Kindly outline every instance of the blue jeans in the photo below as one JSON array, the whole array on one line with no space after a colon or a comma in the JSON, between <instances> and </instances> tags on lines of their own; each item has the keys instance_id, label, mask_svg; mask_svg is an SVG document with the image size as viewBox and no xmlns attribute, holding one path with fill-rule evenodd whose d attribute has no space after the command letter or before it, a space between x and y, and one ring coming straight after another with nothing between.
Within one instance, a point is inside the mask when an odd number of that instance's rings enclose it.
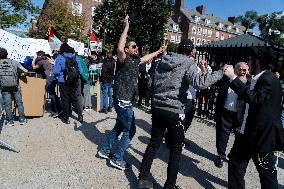
<instances>
[{"instance_id":1,"label":"blue jeans","mask_svg":"<svg viewBox=\"0 0 284 189\"><path fill-rule=\"evenodd\" d=\"M113 84L111 83L104 83L106 84L102 84L103 101L103 109L112 108L113 104L113 97L112 99L113 91Z\"/></svg>"},{"instance_id":2,"label":"blue jeans","mask_svg":"<svg viewBox=\"0 0 284 189\"><path fill-rule=\"evenodd\" d=\"M118 106L118 101L114 100L114 107L117 114L116 124L109 134L108 134L106 143L102 147L102 151L103 149L105 153L110 154L112 147L113 144L119 135L122 133L122 136L115 151L113 155L113 159L117 161L123 161L124 154L127 149L130 142L134 136L136 131L135 119L134 115L133 106L123 107Z\"/></svg>"},{"instance_id":3,"label":"blue jeans","mask_svg":"<svg viewBox=\"0 0 284 189\"><path fill-rule=\"evenodd\" d=\"M1 115L3 106L2 99L2 93L0 88L0 118L2 114Z\"/></svg>"},{"instance_id":4,"label":"blue jeans","mask_svg":"<svg viewBox=\"0 0 284 189\"><path fill-rule=\"evenodd\" d=\"M14 120L12 110L11 104L12 100L12 96L13 96L17 105L19 114L19 120L21 121L25 120L24 109L22 99L21 89L22 88L18 87L17 91L13 92L2 92L2 93L4 104L6 115L6 120L8 121L12 121Z\"/></svg>"},{"instance_id":5,"label":"blue jeans","mask_svg":"<svg viewBox=\"0 0 284 189\"><path fill-rule=\"evenodd\" d=\"M282 108L281 119L283 129L284 127L284 108Z\"/></svg>"}]
</instances>

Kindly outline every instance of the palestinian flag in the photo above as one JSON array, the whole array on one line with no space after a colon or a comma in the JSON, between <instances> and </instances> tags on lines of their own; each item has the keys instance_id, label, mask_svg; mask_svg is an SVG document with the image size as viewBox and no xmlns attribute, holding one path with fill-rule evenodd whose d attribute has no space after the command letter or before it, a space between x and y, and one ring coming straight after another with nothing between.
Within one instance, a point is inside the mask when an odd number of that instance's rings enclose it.
<instances>
[{"instance_id":1,"label":"palestinian flag","mask_svg":"<svg viewBox=\"0 0 284 189\"><path fill-rule=\"evenodd\" d=\"M53 28L51 25L48 29L48 41L50 45L52 51L53 50L59 50L62 42L60 40L54 33L55 33Z\"/></svg>"}]
</instances>

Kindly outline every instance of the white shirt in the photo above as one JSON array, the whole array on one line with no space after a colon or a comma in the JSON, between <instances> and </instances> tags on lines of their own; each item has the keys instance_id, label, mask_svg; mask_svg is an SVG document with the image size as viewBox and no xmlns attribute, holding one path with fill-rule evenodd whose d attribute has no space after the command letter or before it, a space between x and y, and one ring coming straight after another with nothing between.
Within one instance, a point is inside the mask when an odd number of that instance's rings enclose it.
<instances>
[{"instance_id":1,"label":"white shirt","mask_svg":"<svg viewBox=\"0 0 284 189\"><path fill-rule=\"evenodd\" d=\"M148 72L151 67L151 63L148 63L147 61L146 66L146 73L148 73Z\"/></svg>"},{"instance_id":2,"label":"white shirt","mask_svg":"<svg viewBox=\"0 0 284 189\"><path fill-rule=\"evenodd\" d=\"M237 110L236 105L238 96L237 95L230 87L228 88L227 97L225 101L224 108L228 110L233 112L237 112Z\"/></svg>"},{"instance_id":3,"label":"white shirt","mask_svg":"<svg viewBox=\"0 0 284 189\"><path fill-rule=\"evenodd\" d=\"M248 118L249 105L250 104L246 103L246 107L243 121L242 126L237 129L241 134L244 134L244 131L246 126L247 116ZM253 90L257 81L260 77L265 71L265 70L261 72L255 76L251 79L250 90Z\"/></svg>"}]
</instances>

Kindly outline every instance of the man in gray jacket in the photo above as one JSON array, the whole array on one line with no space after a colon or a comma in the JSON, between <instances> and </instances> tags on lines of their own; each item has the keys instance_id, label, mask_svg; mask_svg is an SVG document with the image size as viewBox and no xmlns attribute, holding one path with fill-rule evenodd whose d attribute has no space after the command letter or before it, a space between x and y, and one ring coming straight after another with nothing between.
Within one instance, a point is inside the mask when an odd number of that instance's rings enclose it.
<instances>
[{"instance_id":1,"label":"man in gray jacket","mask_svg":"<svg viewBox=\"0 0 284 189\"><path fill-rule=\"evenodd\" d=\"M153 80L154 84L152 114L152 124L151 139L148 145L142 161L138 182L138 188L153 188L153 182L150 181L151 176L150 171L153 160L162 140L166 128L168 130L170 147L170 156L167 171L167 180L164 186L164 189L178 189L176 182L182 150L182 144L184 140L184 125L186 109L187 96L187 92L189 84L198 89L204 89L210 86L222 78L223 74L223 70L216 71L211 74L201 75L198 71L197 64L188 58L194 48L190 39L183 39L179 45L178 50L178 54L174 53L171 53L162 57L162 60L158 63Z\"/></svg>"}]
</instances>

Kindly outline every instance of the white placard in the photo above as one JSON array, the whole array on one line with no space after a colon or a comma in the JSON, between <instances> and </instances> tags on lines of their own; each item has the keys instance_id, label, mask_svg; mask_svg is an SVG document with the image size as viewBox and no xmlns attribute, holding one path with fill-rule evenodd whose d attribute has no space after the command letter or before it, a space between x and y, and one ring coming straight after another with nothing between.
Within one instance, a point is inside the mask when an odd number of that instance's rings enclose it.
<instances>
[{"instance_id":1,"label":"white placard","mask_svg":"<svg viewBox=\"0 0 284 189\"><path fill-rule=\"evenodd\" d=\"M74 51L78 53L78 55L84 55L84 49L85 51L84 44L85 43L78 42L74 40L70 39L68 39L68 45L74 48L76 50Z\"/></svg>"},{"instance_id":2,"label":"white placard","mask_svg":"<svg viewBox=\"0 0 284 189\"><path fill-rule=\"evenodd\" d=\"M1 29L0 30L0 47L7 49L8 54L8 58L23 63L26 56L34 56L36 52L41 50L51 55L51 50L48 41L43 39L22 38L8 32Z\"/></svg>"},{"instance_id":3,"label":"white placard","mask_svg":"<svg viewBox=\"0 0 284 189\"><path fill-rule=\"evenodd\" d=\"M102 52L102 42L90 41L90 47L91 51L93 51Z\"/></svg>"}]
</instances>

